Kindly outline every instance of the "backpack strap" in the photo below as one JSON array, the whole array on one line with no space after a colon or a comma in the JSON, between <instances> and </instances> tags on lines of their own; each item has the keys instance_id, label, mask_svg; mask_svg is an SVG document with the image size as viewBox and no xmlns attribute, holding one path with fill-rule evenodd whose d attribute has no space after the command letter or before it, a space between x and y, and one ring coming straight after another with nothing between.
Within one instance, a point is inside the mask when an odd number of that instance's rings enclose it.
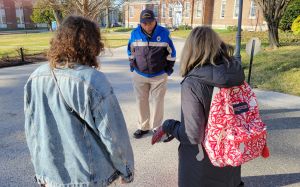
<instances>
[{"instance_id":1,"label":"backpack strap","mask_svg":"<svg viewBox=\"0 0 300 187\"><path fill-rule=\"evenodd\" d=\"M196 156L196 158L198 161L202 161L204 158L204 151L202 147L202 144L198 144L198 148L199 152Z\"/></svg>"}]
</instances>

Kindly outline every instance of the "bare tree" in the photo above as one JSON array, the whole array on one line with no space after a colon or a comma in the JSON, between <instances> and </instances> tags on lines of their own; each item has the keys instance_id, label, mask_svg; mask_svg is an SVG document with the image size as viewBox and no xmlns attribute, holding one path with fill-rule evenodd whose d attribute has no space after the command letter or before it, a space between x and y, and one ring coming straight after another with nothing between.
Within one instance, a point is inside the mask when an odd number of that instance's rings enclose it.
<instances>
[{"instance_id":1,"label":"bare tree","mask_svg":"<svg viewBox=\"0 0 300 187\"><path fill-rule=\"evenodd\" d=\"M108 26L110 26L109 12L110 10L111 9L120 7L126 0L38 0L38 4L42 5L41 8L46 7L48 7L52 9L58 26L61 24L62 20L65 15L75 14L80 15L95 21L100 17L100 12L104 12L106 13L102 15L107 17L106 21Z\"/></svg>"},{"instance_id":2,"label":"bare tree","mask_svg":"<svg viewBox=\"0 0 300 187\"><path fill-rule=\"evenodd\" d=\"M71 11L75 11L78 14L93 20L95 20L99 17L101 10L104 10L111 5L111 0L74 0L70 3L74 5L74 10Z\"/></svg>"},{"instance_id":3,"label":"bare tree","mask_svg":"<svg viewBox=\"0 0 300 187\"><path fill-rule=\"evenodd\" d=\"M276 48L280 46L279 41L278 29L280 20L282 18L283 14L287 7L287 6L291 0L256 0L256 1L261 8L263 13L263 15L266 21L267 22L269 39L270 47Z\"/></svg>"},{"instance_id":4,"label":"bare tree","mask_svg":"<svg viewBox=\"0 0 300 187\"><path fill-rule=\"evenodd\" d=\"M111 26L110 19L110 12L114 10L115 9L119 9L123 3L127 1L125 0L69 0L69 3L75 8L72 11L77 13L78 14L88 18L96 21L100 16L100 14L106 18L106 26L109 27ZM102 13L105 12L104 14Z\"/></svg>"}]
</instances>

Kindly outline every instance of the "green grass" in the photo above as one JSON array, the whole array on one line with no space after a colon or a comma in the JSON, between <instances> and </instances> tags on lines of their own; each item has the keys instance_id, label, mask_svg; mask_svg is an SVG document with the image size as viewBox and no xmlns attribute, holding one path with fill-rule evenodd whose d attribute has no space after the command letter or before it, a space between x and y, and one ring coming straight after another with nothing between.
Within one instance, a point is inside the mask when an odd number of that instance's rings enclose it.
<instances>
[{"instance_id":1,"label":"green grass","mask_svg":"<svg viewBox=\"0 0 300 187\"><path fill-rule=\"evenodd\" d=\"M17 56L18 56L18 51L21 47L25 49L24 51L26 55L32 54L36 54L44 52L49 48L49 42L52 37L53 37L54 33L48 32L44 33L24 34L22 34L0 35L0 58L6 58L7 56L10 58ZM129 36L129 33L102 33L103 41L105 45L105 47L109 48L113 48L123 46L127 44Z\"/></svg>"},{"instance_id":2,"label":"green grass","mask_svg":"<svg viewBox=\"0 0 300 187\"><path fill-rule=\"evenodd\" d=\"M102 35L103 41L105 45L105 47L110 48L114 48L122 46L127 45L129 37L130 37L130 33L103 33Z\"/></svg>"},{"instance_id":3,"label":"green grass","mask_svg":"<svg viewBox=\"0 0 300 187\"><path fill-rule=\"evenodd\" d=\"M254 58L252 69L251 78L251 84L258 88L263 89L276 91L300 96L300 36L296 36L291 33L287 33L281 32L279 36L282 47L275 49L270 49L268 41L268 32L242 32L242 37L241 44L242 46L241 51L242 61L245 68L246 79L248 78L249 66L250 57L246 54L245 49L246 43L253 37L257 37L261 40L262 44L262 49ZM226 30L216 30L216 31L224 41L232 45L235 45L236 39L236 32L230 32ZM176 37L186 38L190 32L190 30L185 31L175 31L170 34Z\"/></svg>"},{"instance_id":4,"label":"green grass","mask_svg":"<svg viewBox=\"0 0 300 187\"><path fill-rule=\"evenodd\" d=\"M275 50L265 49L263 50L254 57L251 76L251 84L261 89L271 90L300 96L300 52L300 46L285 46ZM246 79L248 76L250 58L243 49L242 54L243 64L245 68Z\"/></svg>"},{"instance_id":5,"label":"green grass","mask_svg":"<svg viewBox=\"0 0 300 187\"><path fill-rule=\"evenodd\" d=\"M245 51L245 44L253 37L258 37L262 42L262 50L254 58L252 73L251 83L258 88L282 92L300 96L300 88L299 84L300 80L300 36L295 36L290 33L280 33L280 41L283 46L277 49L268 49L268 32L242 32L242 50L241 48L242 61L245 68L246 79L247 78L249 63L249 57ZM30 54L41 53L49 48L49 40L53 37L53 33L49 32L47 33L24 34L4 35L0 35L0 58L5 58L6 56L13 57L18 55L17 49L21 47L25 48L25 53ZM120 33L111 32L107 33L102 33L102 37L106 47L111 48L123 46L127 44L129 36L129 33ZM228 43L234 45L236 38L236 32L232 32L225 30L216 30L223 40ZM190 32L190 30L179 30L171 33L172 36L186 38Z\"/></svg>"},{"instance_id":6,"label":"green grass","mask_svg":"<svg viewBox=\"0 0 300 187\"><path fill-rule=\"evenodd\" d=\"M52 33L35 33L33 34L18 34L4 35L0 35L0 58L8 56L9 57L13 57L18 55L18 51L17 50L22 47L25 49L24 53L29 54L33 54L40 53L49 48L49 41L52 36Z\"/></svg>"}]
</instances>

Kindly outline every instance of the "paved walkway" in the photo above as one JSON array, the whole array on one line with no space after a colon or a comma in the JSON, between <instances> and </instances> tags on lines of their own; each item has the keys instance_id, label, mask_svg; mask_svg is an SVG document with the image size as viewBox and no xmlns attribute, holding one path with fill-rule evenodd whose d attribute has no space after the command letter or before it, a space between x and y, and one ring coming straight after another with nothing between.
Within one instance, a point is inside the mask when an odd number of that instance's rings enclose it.
<instances>
[{"instance_id":1,"label":"paved walkway","mask_svg":"<svg viewBox=\"0 0 300 187\"><path fill-rule=\"evenodd\" d=\"M242 175L247 187L253 187L300 186L300 161L299 157L300 153L300 97L292 96L284 94L259 90L255 90L260 104L261 114L264 122L268 124L269 132L268 141L271 153L271 157L267 159L258 158L242 166ZM39 65L30 65L6 68L0 69L0 183L0 187L20 187L18 186L30 187L34 186L33 181L33 170L24 136L23 93L23 87L30 73ZM178 141L173 141L166 144L163 143L153 146L150 143L151 136L137 140L131 137L130 138L133 147L135 158L135 181L127 186L134 187L173 187L177 186L177 153ZM113 55L107 54L100 58L102 65L102 71L106 74L114 89L120 103L127 125L130 136L136 129L136 117L135 113L136 109L135 102L126 53L126 46L112 50ZM168 89L165 100L166 105L165 112L165 119L169 118L180 119L180 84L181 78L178 74L178 61L175 66L175 72L169 79ZM181 51L183 47L182 41L176 40L175 44L177 51Z\"/></svg>"}]
</instances>

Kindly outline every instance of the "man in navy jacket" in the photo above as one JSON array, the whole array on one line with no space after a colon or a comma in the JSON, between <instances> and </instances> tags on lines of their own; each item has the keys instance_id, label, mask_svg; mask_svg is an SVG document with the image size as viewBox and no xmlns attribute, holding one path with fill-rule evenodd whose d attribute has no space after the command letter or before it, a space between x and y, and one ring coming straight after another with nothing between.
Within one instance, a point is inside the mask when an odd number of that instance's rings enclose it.
<instances>
[{"instance_id":1,"label":"man in navy jacket","mask_svg":"<svg viewBox=\"0 0 300 187\"><path fill-rule=\"evenodd\" d=\"M135 138L140 138L151 130L155 130L155 128L161 125L163 119L164 107L164 97L166 92L168 75L172 75L176 56L176 51L172 41L169 36L169 31L165 28L157 24L153 11L146 9L141 12L140 19L140 25L132 31L128 44L128 50L127 48L130 64L130 69L133 73L132 77L134 90L136 95L138 108L138 128L134 135ZM149 100L151 100L152 111L150 116L150 113Z\"/></svg>"}]
</instances>

